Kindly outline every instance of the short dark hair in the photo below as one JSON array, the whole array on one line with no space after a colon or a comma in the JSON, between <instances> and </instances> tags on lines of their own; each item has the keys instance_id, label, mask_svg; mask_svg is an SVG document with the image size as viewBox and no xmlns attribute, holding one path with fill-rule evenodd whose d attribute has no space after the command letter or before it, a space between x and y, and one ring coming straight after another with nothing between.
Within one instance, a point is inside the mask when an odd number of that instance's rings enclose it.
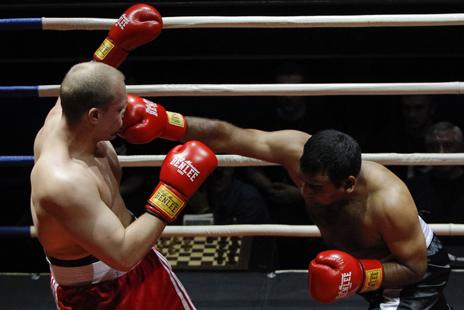
<instances>
[{"instance_id":1,"label":"short dark hair","mask_svg":"<svg viewBox=\"0 0 464 310\"><path fill-rule=\"evenodd\" d=\"M124 80L124 76L117 70L103 63L91 62L76 64L68 72L63 80L60 89L60 97L63 114L69 123L74 124L80 119L83 114L93 107L101 108L112 102L116 96L114 92L113 86L118 76Z\"/></svg>"},{"instance_id":2,"label":"short dark hair","mask_svg":"<svg viewBox=\"0 0 464 310\"><path fill-rule=\"evenodd\" d=\"M303 173L309 175L326 174L332 182L338 187L342 185L342 181L351 176L358 176L361 168L362 157L361 149L357 141L350 136L337 130L330 129L317 132L305 143L303 155L300 159L300 167Z\"/></svg>"}]
</instances>

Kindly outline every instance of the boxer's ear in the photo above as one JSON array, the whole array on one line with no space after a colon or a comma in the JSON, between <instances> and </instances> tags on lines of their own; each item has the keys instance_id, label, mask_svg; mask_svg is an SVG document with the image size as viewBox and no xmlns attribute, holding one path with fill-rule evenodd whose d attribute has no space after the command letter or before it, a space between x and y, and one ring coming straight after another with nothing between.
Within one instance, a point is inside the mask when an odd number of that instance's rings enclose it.
<instances>
[{"instance_id":1,"label":"boxer's ear","mask_svg":"<svg viewBox=\"0 0 464 310\"><path fill-rule=\"evenodd\" d=\"M346 178L343 185L345 192L350 193L352 193L354 191L356 183L356 177L352 176L348 176L350 177Z\"/></svg>"},{"instance_id":2,"label":"boxer's ear","mask_svg":"<svg viewBox=\"0 0 464 310\"><path fill-rule=\"evenodd\" d=\"M89 110L87 114L88 119L91 124L97 124L101 117L101 113L99 109L94 107L90 109Z\"/></svg>"}]
</instances>

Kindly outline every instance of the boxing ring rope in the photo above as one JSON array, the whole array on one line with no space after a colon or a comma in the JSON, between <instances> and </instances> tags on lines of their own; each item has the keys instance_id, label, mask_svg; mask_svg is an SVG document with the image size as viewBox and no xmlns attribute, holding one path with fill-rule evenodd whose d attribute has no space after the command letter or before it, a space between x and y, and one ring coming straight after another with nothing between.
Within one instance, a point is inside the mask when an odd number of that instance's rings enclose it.
<instances>
[{"instance_id":1,"label":"boxing ring rope","mask_svg":"<svg viewBox=\"0 0 464 310\"><path fill-rule=\"evenodd\" d=\"M311 96L334 95L405 95L428 94L464 94L464 82L441 82L439 83L388 83L306 84L192 84L162 85L127 85L128 92L143 96ZM407 27L430 26L464 26L464 14L401 14L397 15L307 16L207 16L163 17L163 29L208 28L315 28L354 27ZM167 226L161 236L166 237L188 237L203 236L208 237L231 236L271 236L294 237L320 237L318 226L302 225L211 225L209 226ZM0 19L0 30L107 30L118 20L98 18L20 18ZM409 154L387 153L363 154L363 159L374 161L387 165L464 165L464 153L428 154L417 153ZM0 86L0 97L57 97L59 93L59 85L42 85L38 86ZM122 167L159 167L164 159L165 155L137 155L133 156L119 156ZM219 155L219 166L239 167L246 166L266 166L275 164L236 155ZM0 237L37 237L35 227L31 226L2 226L0 230ZM464 236L464 224L428 224L438 236ZM0 165L33 164L33 156L0 156Z\"/></svg>"},{"instance_id":2,"label":"boxing ring rope","mask_svg":"<svg viewBox=\"0 0 464 310\"><path fill-rule=\"evenodd\" d=\"M464 153L363 153L362 159L376 162L385 165L402 165L419 166L428 165L441 166L464 165ZM121 167L160 167L166 155L118 155ZM253 158L237 155L232 155L218 155L218 167L234 167L257 166L275 166L277 164L264 161ZM33 165L33 155L14 155L12 156L0 156L0 166L8 166L25 164L29 165Z\"/></svg>"},{"instance_id":3,"label":"boxing ring rope","mask_svg":"<svg viewBox=\"0 0 464 310\"><path fill-rule=\"evenodd\" d=\"M182 236L186 237L203 236L208 237L231 236L271 236L294 237L320 237L320 233L317 226L305 225L210 225L206 226L167 226L163 233L163 237L178 237ZM411 153L407 154L391 153L362 154L363 160L375 161L387 165L464 165L464 153ZM142 155L122 156L118 156L122 167L160 167L166 155ZM236 155L218 155L218 160L219 166L226 167L262 166L277 165L271 163L247 157ZM36 237L36 232L34 226L0 226L0 237ZM438 235L443 236L464 236L464 224L459 224L448 223L444 224L429 224L434 232ZM28 163L33 164L33 156L0 156L0 166L4 163L11 165Z\"/></svg>"},{"instance_id":4,"label":"boxing ring rope","mask_svg":"<svg viewBox=\"0 0 464 310\"><path fill-rule=\"evenodd\" d=\"M384 165L434 165L439 166L460 165L464 165L464 153L410 153L406 154L398 153L366 153L362 155L362 159L365 160L374 161ZM118 156L122 167L139 167L148 166L152 167L157 166L161 166L161 164L164 159L165 155L127 155L125 156ZM252 158L236 155L218 155L219 167L234 167L257 166L271 166L276 164Z\"/></svg>"},{"instance_id":5,"label":"boxing ring rope","mask_svg":"<svg viewBox=\"0 0 464 310\"><path fill-rule=\"evenodd\" d=\"M285 84L181 84L162 84L140 85L127 85L127 91L134 94L142 96L154 96L158 97L169 96L324 96L347 95L397 95L438 94L442 95L449 94L464 94L464 82L451 82L413 83L327 83L309 84L305 83ZM57 97L59 94L59 85L38 85L34 86L0 86L0 97Z\"/></svg>"},{"instance_id":6,"label":"boxing ring rope","mask_svg":"<svg viewBox=\"0 0 464 310\"><path fill-rule=\"evenodd\" d=\"M372 15L318 16L199 16L163 17L163 29L179 29L230 28L328 28L343 27L348 28L359 27L407 27L440 26L459 26L464 25L464 13L452 13L450 14L406 14ZM62 31L71 30L108 30L118 19L92 18L64 18L36 17L34 18L18 18L0 19L0 30L58 30Z\"/></svg>"},{"instance_id":7,"label":"boxing ring rope","mask_svg":"<svg viewBox=\"0 0 464 310\"><path fill-rule=\"evenodd\" d=\"M178 226L172 225L165 228L162 234L163 237L208 237L259 236L298 237L320 237L320 232L316 225L292 225L270 224L236 224L234 225L198 225ZM37 237L35 226L0 226L0 237L12 237L35 238ZM437 236L464 236L464 224L444 223L446 224L428 224Z\"/></svg>"}]
</instances>

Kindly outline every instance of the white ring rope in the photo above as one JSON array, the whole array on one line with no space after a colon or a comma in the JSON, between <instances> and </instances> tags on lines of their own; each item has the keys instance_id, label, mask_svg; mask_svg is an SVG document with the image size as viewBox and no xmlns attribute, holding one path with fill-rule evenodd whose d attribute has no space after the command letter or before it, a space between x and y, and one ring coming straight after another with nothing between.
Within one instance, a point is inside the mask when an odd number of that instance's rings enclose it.
<instances>
[{"instance_id":1,"label":"white ring rope","mask_svg":"<svg viewBox=\"0 0 464 310\"><path fill-rule=\"evenodd\" d=\"M120 163L122 167L160 167L166 155L131 155L127 156L121 155L118 156ZM267 162L252 158L245 157L237 155L217 155L218 159L218 166L223 167L234 167L257 166L272 166L277 164Z\"/></svg>"},{"instance_id":2,"label":"white ring rope","mask_svg":"<svg viewBox=\"0 0 464 310\"><path fill-rule=\"evenodd\" d=\"M257 225L247 224L240 224L238 225L218 225L196 226L166 226L166 227L162 235L164 237L175 237L182 236L187 237L204 236L208 237L229 236L272 236L295 237L320 237L320 232L316 225L291 225L269 224L261 224ZM435 234L442 236L464 236L464 224L459 224L447 223L445 224L428 224Z\"/></svg>"},{"instance_id":3,"label":"white ring rope","mask_svg":"<svg viewBox=\"0 0 464 310\"><path fill-rule=\"evenodd\" d=\"M163 17L163 29L202 28L318 28L341 27L397 27L440 26L457 26L464 25L464 14L458 13L451 14L409 14L387 15L359 15L337 16L197 16L175 17ZM42 30L107 30L118 20L114 19L92 18L56 18L42 17Z\"/></svg>"},{"instance_id":4,"label":"white ring rope","mask_svg":"<svg viewBox=\"0 0 464 310\"><path fill-rule=\"evenodd\" d=\"M464 153L411 153L407 154L399 153L378 153L372 154L366 153L361 156L365 160L374 161L386 165L428 165L441 166L464 165ZM118 157L122 167L160 167L166 155L120 155ZM276 164L252 158L236 155L218 155L219 167L234 167L257 166L272 166Z\"/></svg>"},{"instance_id":5,"label":"white ring rope","mask_svg":"<svg viewBox=\"0 0 464 310\"><path fill-rule=\"evenodd\" d=\"M427 94L464 94L464 82L437 82L435 83L350 83L308 84L304 83L296 84L180 84L136 85L127 85L128 92L142 96L155 96L159 97L164 96L312 96L335 95L404 95ZM57 97L59 94L59 85L42 85L38 87L39 97Z\"/></svg>"},{"instance_id":6,"label":"white ring rope","mask_svg":"<svg viewBox=\"0 0 464 310\"><path fill-rule=\"evenodd\" d=\"M320 232L316 225L292 225L270 224L240 224L238 225L214 225L198 226L194 225L184 226L166 226L162 234L163 237L193 237L198 236L204 237L237 236L270 236L293 237L320 237ZM429 224L434 233L440 236L464 236L464 224L444 223L446 224ZM37 237L35 226L31 226L30 231L31 237Z\"/></svg>"}]
</instances>

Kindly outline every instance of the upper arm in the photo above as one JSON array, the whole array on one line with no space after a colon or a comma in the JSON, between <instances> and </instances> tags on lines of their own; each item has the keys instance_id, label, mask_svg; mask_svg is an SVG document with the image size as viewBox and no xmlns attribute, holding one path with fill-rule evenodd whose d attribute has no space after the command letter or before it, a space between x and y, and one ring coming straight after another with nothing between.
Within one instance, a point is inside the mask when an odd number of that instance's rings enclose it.
<instances>
[{"instance_id":1,"label":"upper arm","mask_svg":"<svg viewBox=\"0 0 464 310\"><path fill-rule=\"evenodd\" d=\"M304 145L311 135L295 130L285 130L268 132L255 129L244 129L222 121L201 118L187 117L188 124L187 139L196 139L201 140L211 147L214 151L241 155L288 166L290 163L294 163L298 161L302 154Z\"/></svg>"},{"instance_id":2,"label":"upper arm","mask_svg":"<svg viewBox=\"0 0 464 310\"><path fill-rule=\"evenodd\" d=\"M77 244L93 255L104 261L118 261L113 257L118 254L113 251L119 248L124 238L125 229L117 217L102 200L99 193L97 185L91 176L86 175L85 171L80 171L83 173L65 173L58 175L50 176L42 194L40 204L47 212L51 216L55 217L62 225Z\"/></svg>"},{"instance_id":3,"label":"upper arm","mask_svg":"<svg viewBox=\"0 0 464 310\"><path fill-rule=\"evenodd\" d=\"M427 261L427 256L425 240L420 224L416 208L413 200L403 183L401 184L399 190L395 191L391 191L390 196L384 200L380 223L381 234L395 260L409 269L413 271L416 275L420 276L426 271Z\"/></svg>"}]
</instances>

